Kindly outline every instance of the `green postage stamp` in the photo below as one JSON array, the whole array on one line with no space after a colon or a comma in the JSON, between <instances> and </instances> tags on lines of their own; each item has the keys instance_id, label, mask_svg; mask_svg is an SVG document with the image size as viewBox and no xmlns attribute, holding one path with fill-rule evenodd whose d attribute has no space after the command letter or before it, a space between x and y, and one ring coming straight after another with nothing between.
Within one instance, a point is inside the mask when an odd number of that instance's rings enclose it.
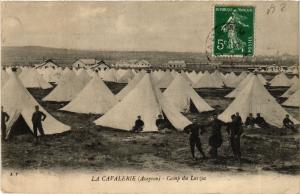
<instances>
[{"instance_id":1,"label":"green postage stamp","mask_svg":"<svg viewBox=\"0 0 300 194\"><path fill-rule=\"evenodd\" d=\"M213 55L216 56L254 56L254 24L255 8L252 6L236 6L220 5L216 5L214 9L214 30Z\"/></svg>"}]
</instances>

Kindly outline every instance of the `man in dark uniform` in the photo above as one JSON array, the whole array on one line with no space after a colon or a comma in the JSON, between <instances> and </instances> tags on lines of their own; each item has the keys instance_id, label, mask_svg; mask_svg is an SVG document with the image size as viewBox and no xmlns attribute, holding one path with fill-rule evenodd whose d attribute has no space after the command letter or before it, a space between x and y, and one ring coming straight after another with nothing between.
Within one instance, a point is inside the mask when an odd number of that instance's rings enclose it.
<instances>
[{"instance_id":1,"label":"man in dark uniform","mask_svg":"<svg viewBox=\"0 0 300 194\"><path fill-rule=\"evenodd\" d=\"M223 141L221 131L222 126L227 125L226 123L222 121L217 118L217 114L214 114L213 117L213 119L210 125L212 127L211 136L209 138L209 144L211 147L210 153L213 159L214 158L218 158L218 148L222 145Z\"/></svg>"},{"instance_id":2,"label":"man in dark uniform","mask_svg":"<svg viewBox=\"0 0 300 194\"><path fill-rule=\"evenodd\" d=\"M268 128L269 126L269 124L267 123L263 117L261 117L260 113L257 113L257 117L255 118L255 122L259 127L264 128Z\"/></svg>"},{"instance_id":3,"label":"man in dark uniform","mask_svg":"<svg viewBox=\"0 0 300 194\"><path fill-rule=\"evenodd\" d=\"M239 113L238 111L235 115L236 119L237 122L240 127L242 127L242 123L243 124L241 116L240 117Z\"/></svg>"},{"instance_id":4,"label":"man in dark uniform","mask_svg":"<svg viewBox=\"0 0 300 194\"><path fill-rule=\"evenodd\" d=\"M249 113L249 115L246 119L245 124L246 127L251 126L249 127L254 127L255 121L255 120L252 113Z\"/></svg>"},{"instance_id":5,"label":"man in dark uniform","mask_svg":"<svg viewBox=\"0 0 300 194\"><path fill-rule=\"evenodd\" d=\"M195 157L195 145L201 154L202 154L203 158L206 158L206 155L205 155L201 145L201 142L199 136L199 132L200 126L197 124L191 124L184 128L184 131L189 134L190 134L189 140L190 144L191 152L193 159L197 159ZM201 135L203 134L203 130L201 127L201 131L200 133Z\"/></svg>"},{"instance_id":6,"label":"man in dark uniform","mask_svg":"<svg viewBox=\"0 0 300 194\"><path fill-rule=\"evenodd\" d=\"M156 121L156 125L159 131L163 130L166 126L166 123L161 114L160 115L159 113L158 118Z\"/></svg>"},{"instance_id":7,"label":"man in dark uniform","mask_svg":"<svg viewBox=\"0 0 300 194\"><path fill-rule=\"evenodd\" d=\"M292 131L292 132L296 133L297 131L297 129L295 129L294 124L294 122L290 120L289 115L287 114L283 121L283 126L287 129L291 129Z\"/></svg>"},{"instance_id":8,"label":"man in dark uniform","mask_svg":"<svg viewBox=\"0 0 300 194\"><path fill-rule=\"evenodd\" d=\"M3 106L1 106L1 127L2 141L5 141L6 135L6 122L10 119L9 115L5 112L4 113Z\"/></svg>"},{"instance_id":9,"label":"man in dark uniform","mask_svg":"<svg viewBox=\"0 0 300 194\"><path fill-rule=\"evenodd\" d=\"M136 122L135 120L135 124L132 130L134 132L141 132L142 131L144 126L144 122L141 120L141 116L138 116Z\"/></svg>"},{"instance_id":10,"label":"man in dark uniform","mask_svg":"<svg viewBox=\"0 0 300 194\"><path fill-rule=\"evenodd\" d=\"M44 136L44 131L42 125L42 120L43 122L46 118L46 116L43 112L39 111L39 106L37 106L39 105L35 106L35 111L32 116L33 129L35 138L36 138L36 143L38 143L38 135L37 131L39 131L40 135L43 136Z\"/></svg>"},{"instance_id":11,"label":"man in dark uniform","mask_svg":"<svg viewBox=\"0 0 300 194\"><path fill-rule=\"evenodd\" d=\"M242 132L242 128L240 128L239 123L238 117L236 115L232 115L231 117L232 121L228 124L227 129L226 129L228 133L230 138L230 142L232 150L234 157L240 161L241 157L240 144L240 137L243 131Z\"/></svg>"}]
</instances>

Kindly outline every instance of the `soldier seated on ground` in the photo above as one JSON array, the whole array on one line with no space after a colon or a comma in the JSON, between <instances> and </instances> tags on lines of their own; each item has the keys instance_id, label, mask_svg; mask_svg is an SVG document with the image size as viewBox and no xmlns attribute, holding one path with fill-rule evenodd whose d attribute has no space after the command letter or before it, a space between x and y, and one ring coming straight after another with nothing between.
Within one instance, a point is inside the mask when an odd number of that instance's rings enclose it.
<instances>
[{"instance_id":1,"label":"soldier seated on ground","mask_svg":"<svg viewBox=\"0 0 300 194\"><path fill-rule=\"evenodd\" d=\"M249 115L246 119L245 124L246 127L250 126L248 127L254 127L255 123L255 118L254 118L252 113L249 113Z\"/></svg>"},{"instance_id":2,"label":"soldier seated on ground","mask_svg":"<svg viewBox=\"0 0 300 194\"><path fill-rule=\"evenodd\" d=\"M260 114L261 113L257 113L257 117L255 119L255 124L256 124L261 128L268 128L269 126L269 125L265 120Z\"/></svg>"},{"instance_id":3,"label":"soldier seated on ground","mask_svg":"<svg viewBox=\"0 0 300 194\"><path fill-rule=\"evenodd\" d=\"M283 127L287 129L291 129L293 133L294 131L296 134L297 130L294 125L294 122L290 120L288 113L285 118L283 120Z\"/></svg>"},{"instance_id":4,"label":"soldier seated on ground","mask_svg":"<svg viewBox=\"0 0 300 194\"><path fill-rule=\"evenodd\" d=\"M144 126L144 123L142 119L141 120L141 116L138 116L136 122L135 120L135 125L133 126L132 131L137 133L142 131Z\"/></svg>"}]
</instances>

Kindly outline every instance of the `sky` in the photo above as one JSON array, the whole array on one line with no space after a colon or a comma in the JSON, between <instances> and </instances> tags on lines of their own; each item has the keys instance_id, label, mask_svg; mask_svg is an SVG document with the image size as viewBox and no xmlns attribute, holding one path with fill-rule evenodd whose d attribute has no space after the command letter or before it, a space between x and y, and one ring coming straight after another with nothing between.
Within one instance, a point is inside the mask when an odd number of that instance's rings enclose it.
<instances>
[{"instance_id":1,"label":"sky","mask_svg":"<svg viewBox=\"0 0 300 194\"><path fill-rule=\"evenodd\" d=\"M205 52L208 46L206 40L213 28L213 8L215 4L238 4L255 6L255 55L293 54L298 54L298 2L292 2L225 2L112 2L2 2L1 21L1 42L3 46L43 46L59 48L123 51L167 51L190 52Z\"/></svg>"}]
</instances>

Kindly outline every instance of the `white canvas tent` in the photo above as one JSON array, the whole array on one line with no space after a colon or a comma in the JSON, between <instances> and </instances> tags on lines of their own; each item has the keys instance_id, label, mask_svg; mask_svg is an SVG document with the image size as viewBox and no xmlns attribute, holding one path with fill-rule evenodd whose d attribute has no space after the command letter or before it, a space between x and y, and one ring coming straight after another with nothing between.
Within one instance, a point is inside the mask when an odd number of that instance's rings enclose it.
<instances>
[{"instance_id":1,"label":"white canvas tent","mask_svg":"<svg viewBox=\"0 0 300 194\"><path fill-rule=\"evenodd\" d=\"M285 74L286 73L281 73L277 75L270 81L271 86L270 84L270 86L275 87L289 87L291 85L290 81Z\"/></svg>"},{"instance_id":2,"label":"white canvas tent","mask_svg":"<svg viewBox=\"0 0 300 194\"><path fill-rule=\"evenodd\" d=\"M138 83L143 77L145 73L141 72L140 72L136 74L133 80L130 81L121 91L116 94L116 99L120 101L133 89L135 88L135 87Z\"/></svg>"},{"instance_id":3,"label":"white canvas tent","mask_svg":"<svg viewBox=\"0 0 300 194\"><path fill-rule=\"evenodd\" d=\"M281 105L295 107L300 107L300 89L297 90L297 91L288 97L288 99Z\"/></svg>"},{"instance_id":4,"label":"white canvas tent","mask_svg":"<svg viewBox=\"0 0 300 194\"><path fill-rule=\"evenodd\" d=\"M133 79L134 75L131 69L123 70L121 69L117 71L117 82L120 83L127 83L131 80Z\"/></svg>"},{"instance_id":5,"label":"white canvas tent","mask_svg":"<svg viewBox=\"0 0 300 194\"><path fill-rule=\"evenodd\" d=\"M157 127L155 123L158 115L164 113L170 122L176 129L181 130L188 125L192 123L177 110L174 106L172 106L162 94L158 88L154 86L152 79L148 72L137 85L124 97L122 101L117 104L111 109L101 117L93 122L97 125L130 131L133 126L139 114L144 122L143 132L158 131Z\"/></svg>"},{"instance_id":6,"label":"white canvas tent","mask_svg":"<svg viewBox=\"0 0 300 194\"><path fill-rule=\"evenodd\" d=\"M101 75L101 76L104 81L111 82L116 82L117 80L116 70L114 69L108 69L104 71L103 72Z\"/></svg>"},{"instance_id":7,"label":"white canvas tent","mask_svg":"<svg viewBox=\"0 0 300 194\"><path fill-rule=\"evenodd\" d=\"M91 79L91 78L86 71L81 69L83 71L78 72L77 78L80 82L81 81L85 83L88 83Z\"/></svg>"},{"instance_id":8,"label":"white canvas tent","mask_svg":"<svg viewBox=\"0 0 300 194\"><path fill-rule=\"evenodd\" d=\"M297 84L293 84L283 95L280 96L283 98L287 98L294 93L299 89L299 83L295 83Z\"/></svg>"},{"instance_id":9,"label":"white canvas tent","mask_svg":"<svg viewBox=\"0 0 300 194\"><path fill-rule=\"evenodd\" d=\"M7 125L7 131L8 131L7 135L8 137L12 129L14 129L14 125L21 115L32 132L33 132L33 128L31 119L32 115L35 110L35 106L38 105L40 106L40 111L42 111L47 117L43 123L43 127L45 134L52 134L61 133L70 130L70 127L62 123L57 120L52 116L42 107L38 103L24 87L19 79L15 74L11 74L9 80L2 90L2 105L5 111L10 115L10 119Z\"/></svg>"},{"instance_id":10,"label":"white canvas tent","mask_svg":"<svg viewBox=\"0 0 300 194\"><path fill-rule=\"evenodd\" d=\"M188 72L186 73L189 78L192 82L193 85L196 81L198 81L199 78L197 73L194 71L193 71L189 73Z\"/></svg>"},{"instance_id":11,"label":"white canvas tent","mask_svg":"<svg viewBox=\"0 0 300 194\"><path fill-rule=\"evenodd\" d=\"M244 71L242 72L241 72L239 76L238 76L240 81L241 81L246 78L248 74Z\"/></svg>"},{"instance_id":12,"label":"white canvas tent","mask_svg":"<svg viewBox=\"0 0 300 194\"><path fill-rule=\"evenodd\" d=\"M293 76L293 77L294 78L290 79L290 83L291 85L295 84L299 84L299 78L297 76Z\"/></svg>"},{"instance_id":13,"label":"white canvas tent","mask_svg":"<svg viewBox=\"0 0 300 194\"><path fill-rule=\"evenodd\" d=\"M162 78L157 82L156 83L158 88L166 88L170 85L174 78L171 72L170 71L166 71L165 73L164 71Z\"/></svg>"},{"instance_id":14,"label":"white canvas tent","mask_svg":"<svg viewBox=\"0 0 300 194\"><path fill-rule=\"evenodd\" d=\"M219 79L219 80L223 82L224 78L224 75L218 70L216 70L210 75L215 76Z\"/></svg>"},{"instance_id":15,"label":"white canvas tent","mask_svg":"<svg viewBox=\"0 0 300 194\"><path fill-rule=\"evenodd\" d=\"M47 89L52 88L52 85L47 82L42 76L42 75L37 72L36 69L29 69L25 70L25 68L20 75L19 76L19 77L23 84L26 88L38 88Z\"/></svg>"},{"instance_id":16,"label":"white canvas tent","mask_svg":"<svg viewBox=\"0 0 300 194\"><path fill-rule=\"evenodd\" d=\"M225 96L225 98L235 98L239 93L239 92L243 90L248 83L252 76L253 78L254 74L250 73L251 74L248 74L246 78L245 77L241 83L240 81L240 83L235 89Z\"/></svg>"},{"instance_id":17,"label":"white canvas tent","mask_svg":"<svg viewBox=\"0 0 300 194\"><path fill-rule=\"evenodd\" d=\"M176 107L179 112L189 112L190 110L190 103L193 103L196 108L199 112L203 112L215 110L213 108L206 103L204 99L199 96L185 79L179 74L175 78L169 86L164 92L163 94L168 100L171 103Z\"/></svg>"},{"instance_id":18,"label":"white canvas tent","mask_svg":"<svg viewBox=\"0 0 300 194\"><path fill-rule=\"evenodd\" d=\"M187 81L189 85L192 85L193 83L191 79L187 76L186 72L182 71L181 71L180 75ZM177 76L172 76L175 77Z\"/></svg>"},{"instance_id":19,"label":"white canvas tent","mask_svg":"<svg viewBox=\"0 0 300 194\"><path fill-rule=\"evenodd\" d=\"M154 83L158 83L159 80L164 76L164 72L162 70L158 70L153 72L152 71L152 76Z\"/></svg>"},{"instance_id":20,"label":"white canvas tent","mask_svg":"<svg viewBox=\"0 0 300 194\"><path fill-rule=\"evenodd\" d=\"M267 85L268 81L264 78L262 74L257 74L257 76L263 85Z\"/></svg>"},{"instance_id":21,"label":"white canvas tent","mask_svg":"<svg viewBox=\"0 0 300 194\"><path fill-rule=\"evenodd\" d=\"M118 102L113 94L105 84L100 77L94 77L74 99L65 106L59 110L61 110L79 113L83 113L104 114Z\"/></svg>"},{"instance_id":22,"label":"white canvas tent","mask_svg":"<svg viewBox=\"0 0 300 194\"><path fill-rule=\"evenodd\" d=\"M9 79L9 75L5 70L1 70L1 86L3 87L8 80Z\"/></svg>"},{"instance_id":23,"label":"white canvas tent","mask_svg":"<svg viewBox=\"0 0 300 194\"><path fill-rule=\"evenodd\" d=\"M234 88L237 87L238 83L239 84L238 76L236 76L234 72L230 72L232 73L228 73L224 76L223 81L226 87Z\"/></svg>"},{"instance_id":24,"label":"white canvas tent","mask_svg":"<svg viewBox=\"0 0 300 194\"><path fill-rule=\"evenodd\" d=\"M43 98L43 101L54 101L58 102L71 101L84 87L87 83L88 80L79 78L75 75L74 71L70 70L64 71L64 74L63 74L61 79L58 84L47 96Z\"/></svg>"},{"instance_id":25,"label":"white canvas tent","mask_svg":"<svg viewBox=\"0 0 300 194\"><path fill-rule=\"evenodd\" d=\"M282 127L282 121L285 117L285 115L289 113L277 103L276 99L269 93L261 83L258 78L254 74L248 82L248 83L241 92L239 92L235 99L227 108L223 113L219 115L219 119L225 122L231 121L231 115L237 113L238 111L243 121L245 121L246 117L251 113L255 115L259 112L263 116L268 123L274 126L278 127ZM300 122L298 121L290 115L290 119L297 124Z\"/></svg>"},{"instance_id":26,"label":"white canvas tent","mask_svg":"<svg viewBox=\"0 0 300 194\"><path fill-rule=\"evenodd\" d=\"M53 69L49 76L49 80L47 81L51 82L58 83L60 80L62 76L63 72L64 71L60 68L56 68L54 71Z\"/></svg>"}]
</instances>

